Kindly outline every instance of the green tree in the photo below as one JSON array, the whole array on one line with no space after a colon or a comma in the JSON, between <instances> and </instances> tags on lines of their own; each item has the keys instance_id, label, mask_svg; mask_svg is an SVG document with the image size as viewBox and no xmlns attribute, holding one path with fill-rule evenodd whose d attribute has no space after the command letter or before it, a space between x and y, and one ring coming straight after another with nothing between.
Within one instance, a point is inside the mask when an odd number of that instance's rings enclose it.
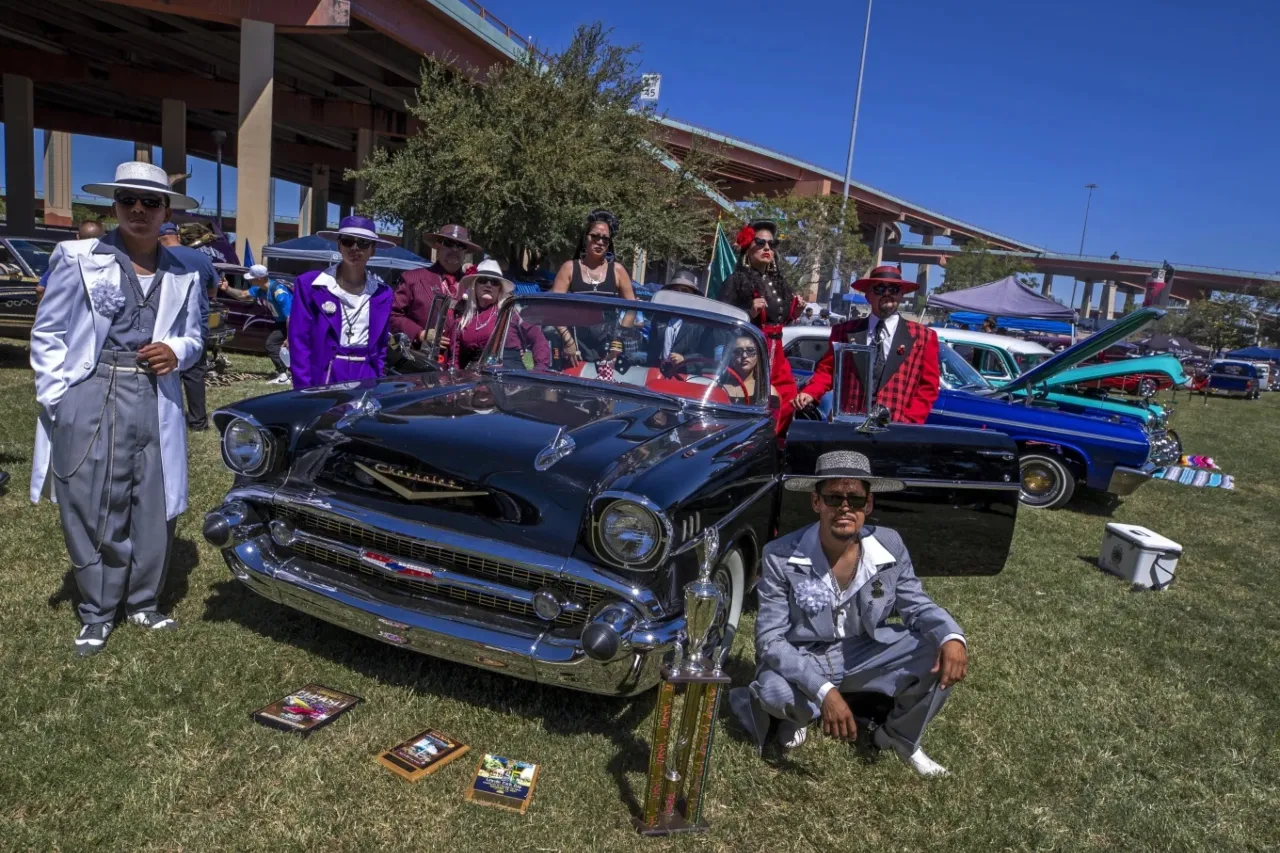
<instances>
[{"instance_id":1,"label":"green tree","mask_svg":"<svg viewBox=\"0 0 1280 853\"><path fill-rule=\"evenodd\" d=\"M629 262L640 245L652 256L705 263L708 237L713 233L715 214L705 194L711 157L694 150L677 169L659 146L658 127L647 112L634 109L642 86L634 56L637 48L610 44L610 32L598 24L580 27L564 52L548 58L529 55L514 64L492 66L478 83L431 56L423 62L421 86L411 109L421 128L398 152L378 150L364 168L348 175L366 180L371 193L364 209L381 220L406 223L416 230L456 221L469 227L490 253L519 268L527 257L532 268L543 258L567 258L579 238L587 213L596 206L611 209L622 222L615 248L621 262Z\"/></svg>"},{"instance_id":2,"label":"green tree","mask_svg":"<svg viewBox=\"0 0 1280 853\"><path fill-rule=\"evenodd\" d=\"M1250 343L1251 333L1256 324L1253 300L1242 294L1215 294L1212 298L1192 301L1183 315L1170 324L1172 334L1181 334L1202 345L1207 346L1216 351L1233 349Z\"/></svg>"},{"instance_id":3,"label":"green tree","mask_svg":"<svg viewBox=\"0 0 1280 853\"><path fill-rule=\"evenodd\" d=\"M1029 285L1033 282L1025 277L1035 271L1034 265L1025 260L992 253L991 245L980 239L975 238L963 246L958 254L946 259L944 281L934 292L943 293L965 289L999 280L1016 274L1022 283Z\"/></svg>"},{"instance_id":4,"label":"green tree","mask_svg":"<svg viewBox=\"0 0 1280 853\"><path fill-rule=\"evenodd\" d=\"M731 237L748 221L767 219L778 222L781 255L791 268L784 271L788 286L796 293L807 299L815 268L818 272L819 294L825 294L832 275L836 252L840 249L843 277L847 279L853 270L865 270L870 262L870 253L860 237L854 204L848 205L843 232L839 229L841 197L836 195L823 196L787 194L775 197L753 195L746 200L737 217L724 221Z\"/></svg>"}]
</instances>

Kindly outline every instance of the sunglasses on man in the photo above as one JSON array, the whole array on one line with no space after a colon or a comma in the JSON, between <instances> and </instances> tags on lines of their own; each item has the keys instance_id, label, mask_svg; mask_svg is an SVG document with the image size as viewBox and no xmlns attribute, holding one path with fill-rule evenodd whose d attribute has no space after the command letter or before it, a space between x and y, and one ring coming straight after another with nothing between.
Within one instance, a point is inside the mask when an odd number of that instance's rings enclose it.
<instances>
[{"instance_id":1,"label":"sunglasses on man","mask_svg":"<svg viewBox=\"0 0 1280 853\"><path fill-rule=\"evenodd\" d=\"M346 235L339 238L340 245L348 249L353 248L364 250L368 250L374 245L372 240Z\"/></svg>"},{"instance_id":2,"label":"sunglasses on man","mask_svg":"<svg viewBox=\"0 0 1280 853\"><path fill-rule=\"evenodd\" d=\"M867 494L832 492L828 493L820 493L819 496L825 506L829 508L838 508L846 504L853 510L860 510L865 508L869 497Z\"/></svg>"},{"instance_id":3,"label":"sunglasses on man","mask_svg":"<svg viewBox=\"0 0 1280 853\"><path fill-rule=\"evenodd\" d=\"M470 248L465 244L448 238L440 239L440 246L445 249L460 250L466 250Z\"/></svg>"},{"instance_id":4,"label":"sunglasses on man","mask_svg":"<svg viewBox=\"0 0 1280 853\"><path fill-rule=\"evenodd\" d=\"M900 286L895 284L877 284L872 287L873 292L877 295L900 295L902 291Z\"/></svg>"},{"instance_id":5,"label":"sunglasses on man","mask_svg":"<svg viewBox=\"0 0 1280 853\"><path fill-rule=\"evenodd\" d=\"M762 248L767 247L771 249L777 249L780 243L779 239L773 239L757 238L759 237L753 239L753 245L757 248Z\"/></svg>"},{"instance_id":6,"label":"sunglasses on man","mask_svg":"<svg viewBox=\"0 0 1280 853\"><path fill-rule=\"evenodd\" d=\"M115 202L123 206L127 209L133 208L136 204L141 203L144 208L151 210L158 209L165 206L165 197L145 196L140 196L124 194L117 194L114 198Z\"/></svg>"}]
</instances>

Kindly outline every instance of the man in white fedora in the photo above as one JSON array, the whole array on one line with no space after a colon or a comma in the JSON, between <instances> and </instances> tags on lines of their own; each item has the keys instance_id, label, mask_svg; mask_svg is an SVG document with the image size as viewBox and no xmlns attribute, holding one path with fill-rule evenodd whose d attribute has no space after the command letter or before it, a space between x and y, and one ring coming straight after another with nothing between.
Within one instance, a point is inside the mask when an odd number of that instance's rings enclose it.
<instances>
[{"instance_id":1,"label":"man in white fedora","mask_svg":"<svg viewBox=\"0 0 1280 853\"><path fill-rule=\"evenodd\" d=\"M114 181L85 185L84 192L113 199L113 214L121 224L101 238L62 242L51 255L47 290L37 312L31 339L31 359L40 411L29 496L37 503L49 484L59 510L66 544L82 600L78 610L83 625L74 641L77 654L90 655L103 649L121 604L130 621L148 630L172 629L176 622L157 610L176 519L187 507L186 431L179 374L202 354L200 273L158 242L159 230L171 210L195 208L196 200L172 190L163 169L147 163L127 162L117 167Z\"/></svg>"},{"instance_id":2,"label":"man in white fedora","mask_svg":"<svg viewBox=\"0 0 1280 853\"><path fill-rule=\"evenodd\" d=\"M893 697L893 710L873 734L876 747L894 750L909 767L922 776L944 775L947 771L924 753L919 744L925 727L943 706L952 685L966 677L967 647L959 624L924 592L901 537L889 528L865 526L876 493L902 490L902 482L874 476L864 454L840 450L819 456L815 477L788 479L786 489L809 492L818 522L772 542L764 550L756 627L757 673L751 686L730 691L732 711L761 749L774 728L783 747L794 748L805 742L807 724L819 716L827 736L853 741L858 727L842 693L868 691ZM889 625L887 617L896 611L902 622Z\"/></svg>"}]
</instances>

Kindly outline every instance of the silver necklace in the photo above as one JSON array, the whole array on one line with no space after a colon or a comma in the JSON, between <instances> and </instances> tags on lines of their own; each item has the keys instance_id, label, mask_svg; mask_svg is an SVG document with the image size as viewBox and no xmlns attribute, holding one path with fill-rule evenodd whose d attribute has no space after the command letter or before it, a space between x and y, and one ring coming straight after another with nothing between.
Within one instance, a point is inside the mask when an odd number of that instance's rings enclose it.
<instances>
[{"instance_id":1,"label":"silver necklace","mask_svg":"<svg viewBox=\"0 0 1280 853\"><path fill-rule=\"evenodd\" d=\"M597 290L599 285L602 284L607 277L608 271L608 261L601 265L601 270L598 275L588 273L588 267L580 260L579 264L581 275L585 283L592 285L593 291Z\"/></svg>"},{"instance_id":2,"label":"silver necklace","mask_svg":"<svg viewBox=\"0 0 1280 853\"><path fill-rule=\"evenodd\" d=\"M488 316L487 320L481 321L481 315L477 315L474 328L478 331L486 329L495 321L497 313L496 306L490 306L490 308L486 309L482 314L487 312Z\"/></svg>"}]
</instances>

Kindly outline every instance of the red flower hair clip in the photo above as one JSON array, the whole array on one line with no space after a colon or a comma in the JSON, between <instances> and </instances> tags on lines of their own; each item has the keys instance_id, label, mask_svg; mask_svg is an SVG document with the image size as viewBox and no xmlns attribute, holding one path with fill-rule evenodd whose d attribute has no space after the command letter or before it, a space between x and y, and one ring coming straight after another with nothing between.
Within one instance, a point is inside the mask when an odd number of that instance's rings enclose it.
<instances>
[{"instance_id":1,"label":"red flower hair clip","mask_svg":"<svg viewBox=\"0 0 1280 853\"><path fill-rule=\"evenodd\" d=\"M736 234L735 242L736 246L741 250L745 249L750 246L755 238L755 231L750 225L746 225Z\"/></svg>"},{"instance_id":2,"label":"red flower hair clip","mask_svg":"<svg viewBox=\"0 0 1280 853\"><path fill-rule=\"evenodd\" d=\"M468 275L473 275L478 273L478 266L475 264L470 264L464 268L463 273L464 277Z\"/></svg>"}]
</instances>

